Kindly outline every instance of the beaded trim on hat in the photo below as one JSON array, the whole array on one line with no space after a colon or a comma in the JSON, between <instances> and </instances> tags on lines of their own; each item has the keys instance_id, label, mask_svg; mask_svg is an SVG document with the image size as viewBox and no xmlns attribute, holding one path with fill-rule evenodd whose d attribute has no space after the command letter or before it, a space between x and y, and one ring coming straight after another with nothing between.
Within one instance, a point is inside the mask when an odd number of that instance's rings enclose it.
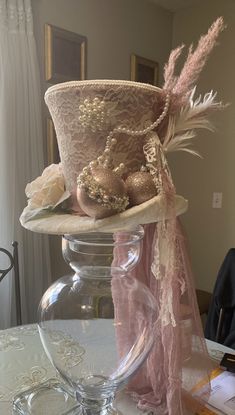
<instances>
[{"instance_id":1,"label":"beaded trim on hat","mask_svg":"<svg viewBox=\"0 0 235 415\"><path fill-rule=\"evenodd\" d=\"M45 93L45 97L56 92L61 90L65 90L72 87L79 88L85 86L90 86L94 87L99 86L109 86L111 87L115 85L117 86L121 86L134 87L135 89L151 91L152 92L162 92L162 89L156 86L149 84L131 81L125 80L104 80L99 79L97 80L85 80L64 82L64 83L54 85L48 88L46 92Z\"/></svg>"},{"instance_id":2,"label":"beaded trim on hat","mask_svg":"<svg viewBox=\"0 0 235 415\"><path fill-rule=\"evenodd\" d=\"M77 182L78 186L86 192L90 198L96 201L103 206L109 209L113 209L118 212L121 212L125 210L129 203L129 198L126 196L121 197L113 195L107 195L101 185L97 183L92 174L90 174L88 167L83 169L83 173L78 177Z\"/></svg>"}]
</instances>

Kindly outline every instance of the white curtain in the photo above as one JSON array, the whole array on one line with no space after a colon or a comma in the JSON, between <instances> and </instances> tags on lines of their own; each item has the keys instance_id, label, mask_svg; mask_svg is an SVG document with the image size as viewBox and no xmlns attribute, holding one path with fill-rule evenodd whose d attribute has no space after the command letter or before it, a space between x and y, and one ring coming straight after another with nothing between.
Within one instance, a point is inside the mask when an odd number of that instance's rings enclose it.
<instances>
[{"instance_id":1,"label":"white curtain","mask_svg":"<svg viewBox=\"0 0 235 415\"><path fill-rule=\"evenodd\" d=\"M36 321L38 303L44 291L51 284L48 237L32 233L23 229L19 222L19 217L26 203L26 199L24 190L27 183L42 173L43 167L43 144L39 71L37 59L35 41L33 33L33 22L31 6L31 0L0 0L0 246L11 250L11 242L16 239L19 244L21 295L24 323ZM12 278L6 277L0 284L0 329L5 328L15 323L14 308L14 294Z\"/></svg>"}]
</instances>

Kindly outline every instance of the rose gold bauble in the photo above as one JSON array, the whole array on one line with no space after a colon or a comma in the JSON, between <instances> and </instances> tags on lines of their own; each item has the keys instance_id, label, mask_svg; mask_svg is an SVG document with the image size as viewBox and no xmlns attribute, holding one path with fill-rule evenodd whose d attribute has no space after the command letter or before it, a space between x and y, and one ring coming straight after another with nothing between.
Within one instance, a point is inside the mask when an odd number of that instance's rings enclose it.
<instances>
[{"instance_id":1,"label":"rose gold bauble","mask_svg":"<svg viewBox=\"0 0 235 415\"><path fill-rule=\"evenodd\" d=\"M155 185L153 181L150 173L146 172L136 172L130 175L129 175L125 183L127 192L129 198L130 206L133 206L141 204L146 201L149 200L155 196L156 196L157 192Z\"/></svg>"},{"instance_id":2,"label":"rose gold bauble","mask_svg":"<svg viewBox=\"0 0 235 415\"><path fill-rule=\"evenodd\" d=\"M94 179L98 186L102 187L104 191L106 196L110 197L114 196L119 197L123 197L127 195L124 181L119 177L116 173L109 169L101 167L92 168L92 174ZM107 217L117 213L117 209L111 208L104 206L95 199L91 199L84 189L78 187L77 192L77 199L79 204L81 208L87 215L96 219L99 219Z\"/></svg>"}]
</instances>

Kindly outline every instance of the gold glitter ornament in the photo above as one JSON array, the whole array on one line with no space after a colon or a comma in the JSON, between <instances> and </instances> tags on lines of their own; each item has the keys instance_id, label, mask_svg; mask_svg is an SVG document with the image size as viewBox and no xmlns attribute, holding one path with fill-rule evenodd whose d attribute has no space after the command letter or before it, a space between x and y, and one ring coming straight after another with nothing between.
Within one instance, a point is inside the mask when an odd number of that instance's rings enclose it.
<instances>
[{"instance_id":1,"label":"gold glitter ornament","mask_svg":"<svg viewBox=\"0 0 235 415\"><path fill-rule=\"evenodd\" d=\"M128 177L125 183L126 185L127 193L129 198L130 206L134 206L139 205L152 198L157 195L157 190L153 181L150 173L141 171L142 172L136 172L128 176Z\"/></svg>"},{"instance_id":2,"label":"gold glitter ornament","mask_svg":"<svg viewBox=\"0 0 235 415\"><path fill-rule=\"evenodd\" d=\"M79 204L81 208L87 215L96 219L101 219L122 211L127 207L129 200L127 196L125 184L118 174L109 169L100 166L98 167L92 168L89 174L88 172L83 185L83 182L78 181L77 198Z\"/></svg>"}]
</instances>

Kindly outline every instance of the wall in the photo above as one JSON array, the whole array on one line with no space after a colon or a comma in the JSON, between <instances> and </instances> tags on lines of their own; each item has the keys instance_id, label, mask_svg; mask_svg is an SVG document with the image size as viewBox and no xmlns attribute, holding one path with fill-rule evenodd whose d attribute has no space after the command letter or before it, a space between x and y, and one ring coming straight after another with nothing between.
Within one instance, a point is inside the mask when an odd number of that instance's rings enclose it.
<instances>
[{"instance_id":1,"label":"wall","mask_svg":"<svg viewBox=\"0 0 235 415\"><path fill-rule=\"evenodd\" d=\"M173 15L151 3L141 0L37 0L33 0L34 24L42 77L43 93L49 85L44 83L44 59L43 32L45 23L49 23L74 32L87 36L88 41L87 74L88 79L130 79L130 54L134 53L159 62L160 70L160 83L162 79L162 68L168 57L172 42L172 33ZM52 271L54 278L65 273L65 267L61 255L60 238L51 237Z\"/></svg>"},{"instance_id":2,"label":"wall","mask_svg":"<svg viewBox=\"0 0 235 415\"><path fill-rule=\"evenodd\" d=\"M219 267L228 249L235 246L235 188L234 184L235 172L235 119L234 115L235 87L234 75L235 71L235 53L234 49L235 29L235 2L228 0L204 0L200 6L188 8L175 14L173 28L173 42L175 46L184 43L188 45L192 42L196 42L201 33L205 33L210 25L218 16L223 15L228 29L220 36L219 45L214 51L201 77L198 87L198 92L206 92L212 89L218 91L218 100L231 104L228 108L214 117L214 121L217 131L213 134L204 131L200 133L194 143L194 147L198 149L203 157L202 160L186 154L171 154L170 161L177 187L177 191L189 199L189 212L182 218L189 236L193 267L197 286L212 291ZM223 193L223 202L222 209L212 209L212 195L214 191Z\"/></svg>"}]
</instances>

